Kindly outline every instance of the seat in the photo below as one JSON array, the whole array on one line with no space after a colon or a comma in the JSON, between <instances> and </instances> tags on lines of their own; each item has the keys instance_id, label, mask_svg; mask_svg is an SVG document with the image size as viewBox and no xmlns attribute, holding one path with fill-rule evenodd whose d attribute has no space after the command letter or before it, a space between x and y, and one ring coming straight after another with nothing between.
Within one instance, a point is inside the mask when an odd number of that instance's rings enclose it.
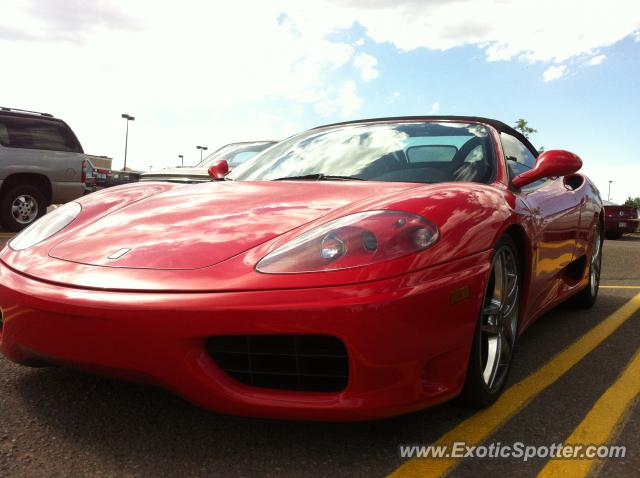
<instances>
[{"instance_id":1,"label":"seat","mask_svg":"<svg viewBox=\"0 0 640 478\"><path fill-rule=\"evenodd\" d=\"M483 138L477 137L470 140L461 147L452 160L451 165L452 176L454 181L475 182L487 182L491 173L491 168L488 162L488 153L489 149L487 144L488 138ZM480 148L481 158L475 159L473 156L477 155L477 148Z\"/></svg>"},{"instance_id":2,"label":"seat","mask_svg":"<svg viewBox=\"0 0 640 478\"><path fill-rule=\"evenodd\" d=\"M401 150L385 154L370 164L357 175L364 179L375 180L377 177L382 176L395 171L405 169L407 163L404 151Z\"/></svg>"}]
</instances>

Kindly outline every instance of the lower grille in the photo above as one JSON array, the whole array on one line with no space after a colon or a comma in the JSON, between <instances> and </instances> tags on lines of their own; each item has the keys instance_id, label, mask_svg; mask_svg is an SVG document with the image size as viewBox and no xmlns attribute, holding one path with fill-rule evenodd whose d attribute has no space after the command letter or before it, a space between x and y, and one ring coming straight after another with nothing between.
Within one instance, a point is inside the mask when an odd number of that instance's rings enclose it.
<instances>
[{"instance_id":1,"label":"lower grille","mask_svg":"<svg viewBox=\"0 0 640 478\"><path fill-rule=\"evenodd\" d=\"M250 386L283 390L337 392L345 389L348 381L348 357L346 349L342 341L336 337L319 335L247 335L243 336L219 336L207 338L206 350L219 367L236 380Z\"/></svg>"}]
</instances>

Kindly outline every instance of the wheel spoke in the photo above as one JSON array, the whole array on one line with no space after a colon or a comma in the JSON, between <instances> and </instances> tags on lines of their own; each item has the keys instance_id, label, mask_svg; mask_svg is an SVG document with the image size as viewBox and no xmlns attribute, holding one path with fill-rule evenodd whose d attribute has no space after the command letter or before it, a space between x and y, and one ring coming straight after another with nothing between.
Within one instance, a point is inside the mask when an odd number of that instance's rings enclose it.
<instances>
[{"instance_id":1,"label":"wheel spoke","mask_svg":"<svg viewBox=\"0 0 640 478\"><path fill-rule=\"evenodd\" d=\"M482 332L489 335L493 336L497 336L499 332L499 330L497 325L489 324L483 324L481 328Z\"/></svg>"},{"instance_id":2,"label":"wheel spoke","mask_svg":"<svg viewBox=\"0 0 640 478\"><path fill-rule=\"evenodd\" d=\"M487 360L483 375L486 384L491 388L495 380L498 367L500 351L500 335L496 335L488 340L487 347Z\"/></svg>"},{"instance_id":3,"label":"wheel spoke","mask_svg":"<svg viewBox=\"0 0 640 478\"><path fill-rule=\"evenodd\" d=\"M496 301L492 299L491 303L484 308L482 312L483 315L488 316L494 316L499 314L500 312L501 306L500 302Z\"/></svg>"},{"instance_id":4,"label":"wheel spoke","mask_svg":"<svg viewBox=\"0 0 640 478\"><path fill-rule=\"evenodd\" d=\"M505 318L507 318L511 315L514 310L517 303L517 297L518 287L517 282L516 282L513 287L513 288L512 292L507 300L508 300L507 305L506 305L503 313Z\"/></svg>"},{"instance_id":5,"label":"wheel spoke","mask_svg":"<svg viewBox=\"0 0 640 478\"><path fill-rule=\"evenodd\" d=\"M509 284L507 298L509 299L513 298L514 295L517 291L518 284L517 275L512 273L508 273L509 280Z\"/></svg>"}]
</instances>

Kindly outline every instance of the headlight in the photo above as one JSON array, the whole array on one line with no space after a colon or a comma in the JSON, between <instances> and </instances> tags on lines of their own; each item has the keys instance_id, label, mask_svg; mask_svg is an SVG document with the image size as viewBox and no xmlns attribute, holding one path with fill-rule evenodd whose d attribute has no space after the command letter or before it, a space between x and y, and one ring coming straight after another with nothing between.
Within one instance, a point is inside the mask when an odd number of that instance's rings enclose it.
<instances>
[{"instance_id":1,"label":"headlight","mask_svg":"<svg viewBox=\"0 0 640 478\"><path fill-rule=\"evenodd\" d=\"M296 273L329 271L345 269L373 264L398 258L424 250L434 244L439 238L438 228L427 220L419 216L397 211L370 211L350 215L319 226L303 234L275 250L258 262L256 270L263 273Z\"/></svg>"},{"instance_id":2,"label":"headlight","mask_svg":"<svg viewBox=\"0 0 640 478\"><path fill-rule=\"evenodd\" d=\"M78 216L82 209L80 204L76 202L72 202L64 205L47 214L25 229L9 243L9 247L15 251L19 251L27 249L49 238L66 227Z\"/></svg>"}]
</instances>

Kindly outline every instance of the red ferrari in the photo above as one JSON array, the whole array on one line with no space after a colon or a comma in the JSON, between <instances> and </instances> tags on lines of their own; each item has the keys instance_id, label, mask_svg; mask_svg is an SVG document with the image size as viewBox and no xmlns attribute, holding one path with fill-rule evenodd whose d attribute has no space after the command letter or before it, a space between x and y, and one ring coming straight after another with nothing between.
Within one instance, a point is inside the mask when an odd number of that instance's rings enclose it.
<instances>
[{"instance_id":1,"label":"red ferrari","mask_svg":"<svg viewBox=\"0 0 640 478\"><path fill-rule=\"evenodd\" d=\"M456 397L478 407L493 403L505 386L518 336L542 313L571 297L577 306L590 307L598 295L604 222L603 207L597 188L580 173L581 158L564 150L538 152L521 134L497 120L444 116L377 119L329 125L307 131L276 144L224 176L225 163L214 165L210 174L220 180L204 184L138 183L101 191L59 208L16 236L0 254L1 351L11 360L28 365L55 364L161 385L196 404L222 413L291 419L362 420L407 413Z\"/></svg>"}]
</instances>

